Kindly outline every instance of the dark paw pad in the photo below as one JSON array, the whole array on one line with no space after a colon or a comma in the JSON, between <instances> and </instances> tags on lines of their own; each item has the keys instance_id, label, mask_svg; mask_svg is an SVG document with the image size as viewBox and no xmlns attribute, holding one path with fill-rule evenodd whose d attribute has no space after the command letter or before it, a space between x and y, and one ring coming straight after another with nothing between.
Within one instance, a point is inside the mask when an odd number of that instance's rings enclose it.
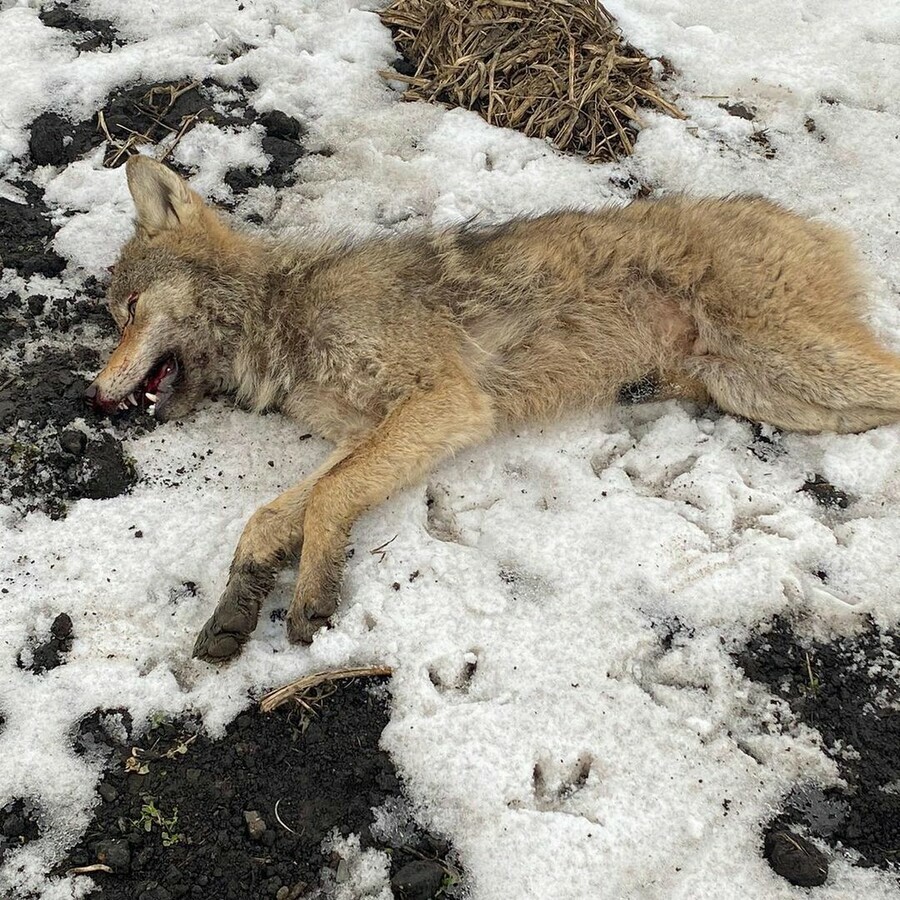
<instances>
[{"instance_id":1,"label":"dark paw pad","mask_svg":"<svg viewBox=\"0 0 900 900\"><path fill-rule=\"evenodd\" d=\"M329 624L329 620L337 608L338 600L338 592L335 588L316 595L316 599L309 601L302 600L302 593L296 595L287 616L287 631L289 640L293 643L310 643L316 632Z\"/></svg>"},{"instance_id":2,"label":"dark paw pad","mask_svg":"<svg viewBox=\"0 0 900 900\"><path fill-rule=\"evenodd\" d=\"M307 644L311 643L316 632L329 624L329 616L317 615L315 610L309 607L295 607L290 610L287 617L287 634L290 642Z\"/></svg>"},{"instance_id":3,"label":"dark paw pad","mask_svg":"<svg viewBox=\"0 0 900 900\"><path fill-rule=\"evenodd\" d=\"M249 637L249 630L245 631L230 629L224 626L217 612L208 621L201 630L195 642L192 655L196 658L213 663L220 663L226 661L239 653L243 645Z\"/></svg>"}]
</instances>

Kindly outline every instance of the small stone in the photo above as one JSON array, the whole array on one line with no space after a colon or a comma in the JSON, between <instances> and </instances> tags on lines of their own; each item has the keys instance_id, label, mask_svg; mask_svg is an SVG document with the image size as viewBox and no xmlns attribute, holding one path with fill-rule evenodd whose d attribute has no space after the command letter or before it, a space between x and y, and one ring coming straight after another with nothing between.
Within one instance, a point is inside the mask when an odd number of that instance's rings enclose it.
<instances>
[{"instance_id":1,"label":"small stone","mask_svg":"<svg viewBox=\"0 0 900 900\"><path fill-rule=\"evenodd\" d=\"M795 886L810 887L822 885L828 877L828 861L824 854L807 840L787 830L773 830L766 836L764 854L773 870Z\"/></svg>"},{"instance_id":2,"label":"small stone","mask_svg":"<svg viewBox=\"0 0 900 900\"><path fill-rule=\"evenodd\" d=\"M244 811L244 819L246 823L249 836L253 840L260 840L266 829L266 824L258 811L252 810Z\"/></svg>"},{"instance_id":3,"label":"small stone","mask_svg":"<svg viewBox=\"0 0 900 900\"><path fill-rule=\"evenodd\" d=\"M118 791L110 784L104 781L99 784L98 791L104 802L111 803L118 797Z\"/></svg>"},{"instance_id":4,"label":"small stone","mask_svg":"<svg viewBox=\"0 0 900 900\"><path fill-rule=\"evenodd\" d=\"M300 881L291 886L284 885L279 887L275 895L276 900L299 900L307 890L308 885L304 882Z\"/></svg>"},{"instance_id":5,"label":"small stone","mask_svg":"<svg viewBox=\"0 0 900 900\"><path fill-rule=\"evenodd\" d=\"M78 457L82 455L86 447L87 441L86 435L82 432L76 429L67 429L61 433L59 438L60 444L64 452L72 456Z\"/></svg>"},{"instance_id":6,"label":"small stone","mask_svg":"<svg viewBox=\"0 0 900 900\"><path fill-rule=\"evenodd\" d=\"M126 873L130 870L131 852L128 842L123 839L111 839L97 844L96 851L99 862L109 866L116 873Z\"/></svg>"},{"instance_id":7,"label":"small stone","mask_svg":"<svg viewBox=\"0 0 900 900\"><path fill-rule=\"evenodd\" d=\"M440 888L445 874L443 867L438 862L430 860L416 860L402 867L391 879L391 885L398 897L404 900L431 900Z\"/></svg>"},{"instance_id":8,"label":"small stone","mask_svg":"<svg viewBox=\"0 0 900 900\"><path fill-rule=\"evenodd\" d=\"M349 880L350 874L349 865L345 859L340 859L336 868L336 873L335 878L337 883L344 883Z\"/></svg>"}]
</instances>

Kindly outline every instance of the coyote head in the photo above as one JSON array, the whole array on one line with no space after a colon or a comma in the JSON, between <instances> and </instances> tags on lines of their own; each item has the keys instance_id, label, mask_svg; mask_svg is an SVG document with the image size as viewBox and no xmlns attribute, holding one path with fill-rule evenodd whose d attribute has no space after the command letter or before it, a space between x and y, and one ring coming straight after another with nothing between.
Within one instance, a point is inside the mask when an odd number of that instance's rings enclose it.
<instances>
[{"instance_id":1,"label":"coyote head","mask_svg":"<svg viewBox=\"0 0 900 900\"><path fill-rule=\"evenodd\" d=\"M134 155L126 165L128 185L137 211L135 236L123 247L108 290L108 306L122 337L106 366L86 391L86 399L101 412L113 413L141 406L162 420L188 413L202 396L228 385L231 359L244 310L240 272L249 241L231 230L175 172L146 157Z\"/></svg>"}]
</instances>

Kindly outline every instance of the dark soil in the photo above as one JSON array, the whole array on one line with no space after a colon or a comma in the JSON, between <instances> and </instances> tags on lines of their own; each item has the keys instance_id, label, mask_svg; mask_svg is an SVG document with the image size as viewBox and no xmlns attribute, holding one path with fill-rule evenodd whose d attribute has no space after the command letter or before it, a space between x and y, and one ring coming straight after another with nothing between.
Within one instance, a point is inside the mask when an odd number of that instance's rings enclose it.
<instances>
[{"instance_id":1,"label":"dark soil","mask_svg":"<svg viewBox=\"0 0 900 900\"><path fill-rule=\"evenodd\" d=\"M766 685L774 694L786 700L799 719L819 731L826 754L833 758L847 784L847 789L810 784L800 785L785 799L784 810L770 825L769 833L792 827L829 844L853 848L861 855L860 865L896 869L900 856L900 752L900 644L895 634L882 631L872 623L860 636L824 643L800 639L785 620L776 619L770 631L754 638L735 659L749 678Z\"/></svg>"},{"instance_id":2,"label":"dark soil","mask_svg":"<svg viewBox=\"0 0 900 900\"><path fill-rule=\"evenodd\" d=\"M297 704L267 716L250 709L229 725L225 738L213 742L189 722L159 724L141 738L132 737L130 719L119 710L98 712L80 724L72 738L80 752L105 753L110 762L98 790L100 802L85 836L59 870L102 862L114 871L93 875L99 888L89 896L111 900L163 900L186 897L249 900L292 897L342 878L340 862L325 853L321 843L336 830L344 835L359 834L361 845L391 850L391 875L408 887L395 896L426 900L456 880L446 842L413 827L403 840L391 840L372 828L375 808L402 803L400 783L388 755L377 746L389 712L384 688L357 681L340 685L333 693L312 699L308 708Z\"/></svg>"},{"instance_id":3,"label":"dark soil","mask_svg":"<svg viewBox=\"0 0 900 900\"><path fill-rule=\"evenodd\" d=\"M103 161L110 167L120 166L140 147L157 144L165 138L185 133L200 123L209 123L222 127L244 128L254 123L262 124L266 132L262 139L262 149L271 159L265 173L250 173L246 170L233 170L225 180L236 190L244 190L259 183L280 187L292 182L292 166L305 152L302 142L306 129L299 121L277 110L259 114L248 103L246 93L253 85L221 86L210 78L201 83L173 82L140 84L115 90L106 98L99 115L78 123L71 122L54 112L41 113L32 124L29 146L31 161L34 165L66 165L111 138ZM247 183L243 184L235 172L246 172ZM133 139L133 135L141 135L139 142Z\"/></svg>"},{"instance_id":4,"label":"dark soil","mask_svg":"<svg viewBox=\"0 0 900 900\"><path fill-rule=\"evenodd\" d=\"M29 154L33 165L38 166L50 165L57 166L65 165L76 160L102 142L103 138L92 121L76 124L54 112L43 112L32 123L29 141Z\"/></svg>"},{"instance_id":5,"label":"dark soil","mask_svg":"<svg viewBox=\"0 0 900 900\"><path fill-rule=\"evenodd\" d=\"M80 52L88 52L100 48L111 49L113 44L121 44L111 21L104 19L91 19L81 15L64 4L42 9L38 17L45 26L73 33L74 47Z\"/></svg>"},{"instance_id":6,"label":"dark soil","mask_svg":"<svg viewBox=\"0 0 900 900\"><path fill-rule=\"evenodd\" d=\"M24 513L39 509L54 517L62 516L69 502L82 498L103 499L123 494L136 482L136 474L110 424L88 411L83 399L84 390L100 364L99 353L92 348L76 344L67 350L45 350L34 362L0 367L0 450L0 502L9 503ZM42 317L52 317L58 327L64 318L69 327L53 329L59 333L66 333L78 317L78 298L74 299L72 313L59 311L70 304L58 301ZM28 343L39 342L32 329L39 331L44 327L26 319L21 343L22 353ZM144 415L130 427L152 427L153 420Z\"/></svg>"},{"instance_id":7,"label":"dark soil","mask_svg":"<svg viewBox=\"0 0 900 900\"><path fill-rule=\"evenodd\" d=\"M819 475L815 475L801 486L800 491L805 492L812 496L816 502L826 507L845 509L849 506L853 498L844 491L837 488Z\"/></svg>"},{"instance_id":8,"label":"dark soil","mask_svg":"<svg viewBox=\"0 0 900 900\"><path fill-rule=\"evenodd\" d=\"M724 110L730 115L751 121L756 118L756 112L753 108L746 104L741 102L727 103L720 103L719 107Z\"/></svg>"},{"instance_id":9,"label":"dark soil","mask_svg":"<svg viewBox=\"0 0 900 900\"><path fill-rule=\"evenodd\" d=\"M756 131L750 136L749 140L758 146L765 159L773 159L777 154L776 148L772 144L765 129L760 131Z\"/></svg>"},{"instance_id":10,"label":"dark soil","mask_svg":"<svg viewBox=\"0 0 900 900\"><path fill-rule=\"evenodd\" d=\"M824 884L827 878L829 868L827 859L821 851L802 837L788 830L770 829L766 836L764 844L764 856L768 859L772 869L792 884L805 887L812 887Z\"/></svg>"},{"instance_id":11,"label":"dark soil","mask_svg":"<svg viewBox=\"0 0 900 900\"><path fill-rule=\"evenodd\" d=\"M240 101L224 99L223 89L210 79L201 84L174 82L141 84L114 90L102 105L102 126L99 115L75 124L52 112L44 112L32 124L29 148L32 162L36 165L66 165L107 140L107 133L115 143L106 147L105 164L113 167L123 164L131 153L137 152L138 143L132 142L127 152L118 152L133 134L143 135L140 145L155 144L167 136L188 130L199 122L210 122L217 125L243 125L251 121Z\"/></svg>"},{"instance_id":12,"label":"dark soil","mask_svg":"<svg viewBox=\"0 0 900 900\"><path fill-rule=\"evenodd\" d=\"M29 798L15 798L7 802L0 810L0 864L2 864L7 853L39 837L40 833L39 821L40 813L40 808L35 801Z\"/></svg>"},{"instance_id":13,"label":"dark soil","mask_svg":"<svg viewBox=\"0 0 900 900\"><path fill-rule=\"evenodd\" d=\"M14 185L25 193L25 202L19 203L0 197L0 268L11 268L26 277L36 274L54 277L60 274L66 266L66 262L49 247L56 230L49 220L49 212L43 200L41 191L29 182Z\"/></svg>"},{"instance_id":14,"label":"dark soil","mask_svg":"<svg viewBox=\"0 0 900 900\"><path fill-rule=\"evenodd\" d=\"M656 399L662 386L656 373L649 373L637 381L622 385L619 389L617 396L617 402L621 404L638 404L652 401Z\"/></svg>"},{"instance_id":15,"label":"dark soil","mask_svg":"<svg viewBox=\"0 0 900 900\"><path fill-rule=\"evenodd\" d=\"M246 168L232 169L225 176L225 181L235 195L243 193L252 187L263 185L282 187L293 182L292 170L295 162L307 152L301 142L306 130L299 121L279 111L271 111L257 117L256 121L266 129L266 134L262 139L262 148L271 160L265 172L256 172Z\"/></svg>"}]
</instances>

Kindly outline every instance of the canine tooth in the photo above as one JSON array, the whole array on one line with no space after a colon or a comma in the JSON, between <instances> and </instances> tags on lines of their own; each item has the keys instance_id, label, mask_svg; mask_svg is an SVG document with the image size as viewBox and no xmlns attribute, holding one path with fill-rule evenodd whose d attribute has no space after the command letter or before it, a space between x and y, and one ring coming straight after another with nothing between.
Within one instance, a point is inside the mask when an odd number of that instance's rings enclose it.
<instances>
[{"instance_id":1,"label":"canine tooth","mask_svg":"<svg viewBox=\"0 0 900 900\"><path fill-rule=\"evenodd\" d=\"M151 401L151 403L155 404L158 398L158 395L147 392L145 394L146 398Z\"/></svg>"},{"instance_id":2,"label":"canine tooth","mask_svg":"<svg viewBox=\"0 0 900 900\"><path fill-rule=\"evenodd\" d=\"M134 394L135 393L131 393L128 398L129 402L134 406L138 406L138 402Z\"/></svg>"}]
</instances>

